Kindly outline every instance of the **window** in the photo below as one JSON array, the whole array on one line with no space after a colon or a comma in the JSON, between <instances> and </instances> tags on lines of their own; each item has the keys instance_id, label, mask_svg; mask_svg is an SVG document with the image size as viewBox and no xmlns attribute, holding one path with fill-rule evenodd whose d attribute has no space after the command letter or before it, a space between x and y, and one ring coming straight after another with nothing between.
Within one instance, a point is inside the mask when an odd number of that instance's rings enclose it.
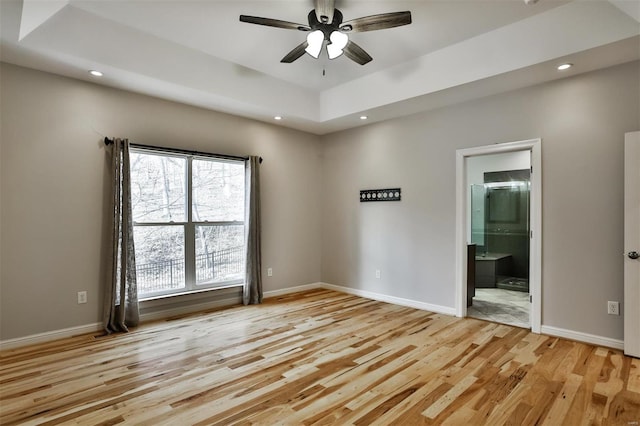
<instances>
[{"instance_id":1,"label":"window","mask_svg":"<svg viewBox=\"0 0 640 426\"><path fill-rule=\"evenodd\" d=\"M131 150L131 183L137 280L139 297L143 299L166 294L194 291L203 289L242 284L244 280L245 262L244 222L244 165L242 161L196 156L178 153L168 153L135 148Z\"/></svg>"}]
</instances>

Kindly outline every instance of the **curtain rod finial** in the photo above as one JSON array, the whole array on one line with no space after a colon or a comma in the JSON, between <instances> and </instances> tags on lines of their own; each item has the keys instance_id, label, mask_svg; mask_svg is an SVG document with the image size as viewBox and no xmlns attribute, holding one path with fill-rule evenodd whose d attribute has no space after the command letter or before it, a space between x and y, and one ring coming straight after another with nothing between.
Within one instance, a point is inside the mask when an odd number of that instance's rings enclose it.
<instances>
[{"instance_id":1,"label":"curtain rod finial","mask_svg":"<svg viewBox=\"0 0 640 426\"><path fill-rule=\"evenodd\" d=\"M105 137L104 140L105 145L108 145L106 146L113 144L114 142L113 140L107 137Z\"/></svg>"},{"instance_id":2,"label":"curtain rod finial","mask_svg":"<svg viewBox=\"0 0 640 426\"><path fill-rule=\"evenodd\" d=\"M259 157L259 163L262 164L263 160L263 158L261 157Z\"/></svg>"}]
</instances>

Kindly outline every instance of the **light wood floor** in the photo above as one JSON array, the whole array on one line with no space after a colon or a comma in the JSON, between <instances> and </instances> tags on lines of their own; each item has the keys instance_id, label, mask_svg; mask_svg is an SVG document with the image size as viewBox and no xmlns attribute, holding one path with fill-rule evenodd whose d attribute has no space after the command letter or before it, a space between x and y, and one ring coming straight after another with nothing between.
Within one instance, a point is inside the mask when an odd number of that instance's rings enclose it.
<instances>
[{"instance_id":1,"label":"light wood floor","mask_svg":"<svg viewBox=\"0 0 640 426\"><path fill-rule=\"evenodd\" d=\"M386 424L402 425L429 424L475 425L581 425L594 424L637 425L640 420L640 360L626 357L618 351L536 334L518 328L471 319L461 319L378 302L326 290L316 290L267 300L263 305L232 308L145 325L128 334L102 337L89 335L0 353L0 424L133 424L137 425L240 424L335 424L342 425Z\"/></svg>"}]
</instances>

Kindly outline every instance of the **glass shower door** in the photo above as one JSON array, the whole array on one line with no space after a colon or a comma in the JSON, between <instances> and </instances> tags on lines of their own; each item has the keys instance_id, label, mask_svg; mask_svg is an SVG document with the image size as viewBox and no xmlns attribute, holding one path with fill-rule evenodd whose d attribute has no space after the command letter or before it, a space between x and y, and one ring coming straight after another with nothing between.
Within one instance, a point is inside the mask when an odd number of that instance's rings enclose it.
<instances>
[{"instance_id":1,"label":"glass shower door","mask_svg":"<svg viewBox=\"0 0 640 426\"><path fill-rule=\"evenodd\" d=\"M471 244L476 244L478 254L483 253L487 251L486 245L485 212L485 205L486 189L484 185L480 184L471 185Z\"/></svg>"}]
</instances>

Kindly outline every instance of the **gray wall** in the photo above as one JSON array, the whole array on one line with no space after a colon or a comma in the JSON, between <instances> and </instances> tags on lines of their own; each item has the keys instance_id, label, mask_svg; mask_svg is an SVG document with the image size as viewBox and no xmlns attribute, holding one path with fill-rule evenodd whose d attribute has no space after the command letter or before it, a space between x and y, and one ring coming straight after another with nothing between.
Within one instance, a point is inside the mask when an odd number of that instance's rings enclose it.
<instances>
[{"instance_id":1,"label":"gray wall","mask_svg":"<svg viewBox=\"0 0 640 426\"><path fill-rule=\"evenodd\" d=\"M429 112L324 136L322 276L324 282L454 308L455 149L542 137L543 166L543 324L615 339L623 339L622 316L609 316L606 312L606 300L623 300L623 133L640 129L640 66L636 62ZM358 203L359 189L402 187L402 201L389 203ZM382 270L380 279L375 278L375 269Z\"/></svg>"},{"instance_id":2,"label":"gray wall","mask_svg":"<svg viewBox=\"0 0 640 426\"><path fill-rule=\"evenodd\" d=\"M105 222L108 156L101 141L103 135L124 136L141 143L241 155L258 154L265 158L262 168L264 268L273 267L274 277L264 277L267 291L319 281L454 308L455 149L540 137L543 141L543 324L618 339L622 339L622 317L606 316L606 300L622 300L623 134L640 128L640 70L638 62L437 110L322 137L4 64L1 70L0 317L0 340L97 322L100 318L99 302L108 250ZM360 189L402 186L402 202L359 204L357 195ZM76 305L76 291L89 291L89 304ZM381 269L381 279L375 279L375 269Z\"/></svg>"},{"instance_id":3,"label":"gray wall","mask_svg":"<svg viewBox=\"0 0 640 426\"><path fill-rule=\"evenodd\" d=\"M8 65L1 64L1 197L0 340L99 322L101 317L100 302L105 274L105 260L108 256L108 231L105 214L108 210L108 154L102 142L103 135L130 138L133 142L211 152L239 155L262 155L263 268L273 267L274 277L264 276L264 289L268 291L320 281L320 249L321 221L318 194L321 190L321 146L317 136L280 127ZM76 292L88 290L88 304L76 304Z\"/></svg>"}]
</instances>

